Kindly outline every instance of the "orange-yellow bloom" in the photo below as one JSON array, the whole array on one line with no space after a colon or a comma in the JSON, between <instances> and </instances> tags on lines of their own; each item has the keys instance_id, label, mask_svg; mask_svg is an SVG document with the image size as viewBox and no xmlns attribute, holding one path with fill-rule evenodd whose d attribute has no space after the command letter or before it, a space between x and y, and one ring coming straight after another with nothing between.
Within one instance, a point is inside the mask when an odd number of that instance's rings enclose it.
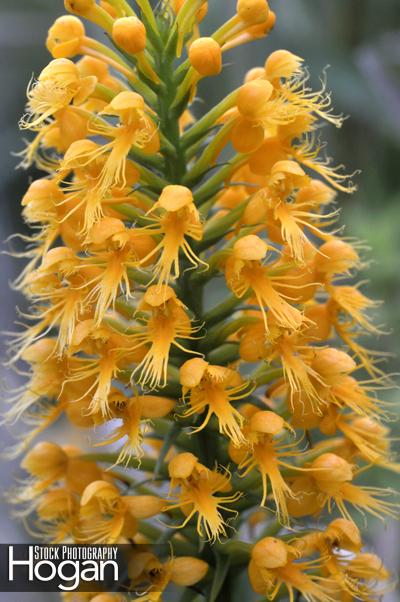
<instances>
[{"instance_id":1,"label":"orange-yellow bloom","mask_svg":"<svg viewBox=\"0 0 400 602\"><path fill-rule=\"evenodd\" d=\"M166 509L180 508L186 518L179 528L184 527L192 518L196 516L197 530L200 536L205 538L209 541L214 542L227 534L227 523L223 516L221 511L237 514L235 510L231 509L228 505L235 502L243 495L239 492L227 495L231 490L230 477L228 471L222 472L208 469L198 461L197 457L190 453L181 453L173 458L169 464L169 473L171 480L171 490L178 488L177 501L166 507Z\"/></svg>"},{"instance_id":2,"label":"orange-yellow bloom","mask_svg":"<svg viewBox=\"0 0 400 602\"><path fill-rule=\"evenodd\" d=\"M180 253L181 250L191 266L197 267L201 264L207 267L206 263L199 258L192 249L186 238L187 237L199 242L204 234L198 211L195 206L193 196L190 190L184 186L176 185L171 185L164 188L158 200L149 213L152 215L151 220L155 223L143 231L156 235L161 235L161 240L158 244L141 262L145 262L160 252L154 268L154 277L158 282L159 287L168 285L172 277L175 279L179 277L181 268Z\"/></svg>"},{"instance_id":3,"label":"orange-yellow bloom","mask_svg":"<svg viewBox=\"0 0 400 602\"><path fill-rule=\"evenodd\" d=\"M299 592L308 602L334 602L335 598L331 597L327 591L326 584L328 580L310 572L319 568L316 562L298 559L300 555L295 548L281 540L271 537L267 537L257 542L252 549L251 558L248 569L249 578L252 588L256 593L266 596L271 600L275 599L282 588L286 588L291 602L295 601L295 592Z\"/></svg>"},{"instance_id":4,"label":"orange-yellow bloom","mask_svg":"<svg viewBox=\"0 0 400 602\"><path fill-rule=\"evenodd\" d=\"M189 394L189 408L185 409L183 416L187 417L197 414L201 414L207 409L207 413L201 424L192 430L193 434L205 428L214 414L217 418L220 432L229 438L235 446L243 444L245 440L241 428L245 420L237 409L231 403L248 395L251 389L250 383L243 380L238 372L226 367L212 365L200 358L194 358L184 363L180 369L180 379L184 400Z\"/></svg>"},{"instance_id":5,"label":"orange-yellow bloom","mask_svg":"<svg viewBox=\"0 0 400 602\"><path fill-rule=\"evenodd\" d=\"M199 327L193 327L184 305L177 297L172 288L166 286L162 294L156 284L148 288L139 307L140 310L151 315L143 319L143 327L138 327L130 337L132 351L143 349L147 350L143 358L133 372L133 376L140 372L138 382L142 385L147 385L151 388L166 386L168 374L168 363L171 349L175 347L187 353L193 353L179 342L179 339L192 340Z\"/></svg>"},{"instance_id":6,"label":"orange-yellow bloom","mask_svg":"<svg viewBox=\"0 0 400 602\"><path fill-rule=\"evenodd\" d=\"M267 254L268 246L262 239L254 235L249 235L236 240L231 254L226 261L225 270L225 275L228 286L239 297L243 297L249 290L253 293L263 314L265 327L268 332L267 316L266 309L274 316L279 324L292 330L297 330L303 322L303 316L300 310L286 300L287 296L279 292L280 287L289 285L284 283L285 276L272 276L269 266L264 265L263 261Z\"/></svg>"},{"instance_id":7,"label":"orange-yellow bloom","mask_svg":"<svg viewBox=\"0 0 400 602\"><path fill-rule=\"evenodd\" d=\"M290 520L286 499L294 496L290 486L281 473L281 468L295 470L296 466L289 463L285 458L289 459L298 456L299 452L295 449L296 443L289 444L282 441L285 437L285 431L291 430L290 426L276 413L269 411L258 411L254 407L254 411L243 430L246 441L242 446L237 449L230 447L230 457L238 463L238 467L243 477L247 475L257 467L262 479L263 494L261 502L262 506L266 504L268 492L268 482L271 487L271 491L276 507L277 517L283 524L288 525Z\"/></svg>"},{"instance_id":8,"label":"orange-yellow bloom","mask_svg":"<svg viewBox=\"0 0 400 602\"><path fill-rule=\"evenodd\" d=\"M138 526L137 521L152 517L160 513L165 503L162 499L152 495L134 496L122 496L115 486L105 481L98 480L90 483L83 492L81 499L80 521L78 539L83 542L102 543L109 544L126 541L133 538L137 531Z\"/></svg>"}]
</instances>

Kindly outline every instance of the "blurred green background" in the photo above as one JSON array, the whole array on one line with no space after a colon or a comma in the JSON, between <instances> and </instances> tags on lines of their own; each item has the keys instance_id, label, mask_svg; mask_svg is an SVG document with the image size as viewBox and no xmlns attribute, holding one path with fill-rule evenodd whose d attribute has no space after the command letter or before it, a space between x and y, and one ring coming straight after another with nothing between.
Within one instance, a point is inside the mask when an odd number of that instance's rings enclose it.
<instances>
[{"instance_id":1,"label":"blurred green background","mask_svg":"<svg viewBox=\"0 0 400 602\"><path fill-rule=\"evenodd\" d=\"M328 80L337 112L350 116L340 131L328 127L323 133L329 141L329 151L337 163L345 163L349 172L360 169L362 173L356 179L359 189L352 197L341 196L338 200L343 210L341 223L346 224L345 234L367 241L370 246L370 266L362 278L368 279L365 289L371 296L383 300L376 322L386 325L390 335L374 342L372 346L400 354L400 272L399 268L400 246L400 0L271 0L271 7L277 12L277 27L270 37L225 55L226 68L217 83L208 81L200 87L199 94L207 103L220 99L229 89L241 83L247 69L263 63L268 53L277 48L285 48L304 57L316 84L325 67L329 65ZM53 19L64 12L62 0L0 0L0 101L1 155L0 168L1 210L0 231L2 240L12 232L24 230L19 215L20 198L34 174L14 170L18 160L10 154L22 148L21 136L16 123L23 111L26 86L32 74L38 74L49 59L44 43L46 32ZM5 281L13 278L19 269L16 261L2 257L3 284L0 288L0 329L9 329L14 318L15 304L23 303L6 286ZM399 563L399 528L391 523L390 528L374 527L370 533L375 546L395 571ZM206 35L233 13L236 0L210 0L210 10L202 28ZM2 512L1 539L6 542L23 538L10 518ZM388 359L388 371L398 371L396 359ZM399 601L399 594L386 595L387 602ZM2 484L11 480L3 465ZM390 485L391 477L387 474L382 476L385 484ZM201 113L203 105L199 102L194 110Z\"/></svg>"}]
</instances>

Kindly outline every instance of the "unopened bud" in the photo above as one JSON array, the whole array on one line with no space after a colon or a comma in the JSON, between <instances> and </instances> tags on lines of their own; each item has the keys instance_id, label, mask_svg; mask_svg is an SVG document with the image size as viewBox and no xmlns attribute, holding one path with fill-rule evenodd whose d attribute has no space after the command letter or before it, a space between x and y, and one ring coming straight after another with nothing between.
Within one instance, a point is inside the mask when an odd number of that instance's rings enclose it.
<instances>
[{"instance_id":1,"label":"unopened bud","mask_svg":"<svg viewBox=\"0 0 400 602\"><path fill-rule=\"evenodd\" d=\"M265 69L262 67L254 67L247 72L245 76L244 83L247 83L254 80L261 79L265 78Z\"/></svg>"},{"instance_id":2,"label":"unopened bud","mask_svg":"<svg viewBox=\"0 0 400 602\"><path fill-rule=\"evenodd\" d=\"M67 10L76 14L84 15L91 11L92 9L96 7L96 0L64 0L64 5Z\"/></svg>"},{"instance_id":3,"label":"unopened bud","mask_svg":"<svg viewBox=\"0 0 400 602\"><path fill-rule=\"evenodd\" d=\"M322 376L322 377L327 383L334 384L338 376L352 372L356 367L355 361L344 351L331 347L319 350L318 350L312 364L312 368Z\"/></svg>"},{"instance_id":4,"label":"unopened bud","mask_svg":"<svg viewBox=\"0 0 400 602\"><path fill-rule=\"evenodd\" d=\"M71 15L66 15L58 18L50 28L48 32L46 43L47 48L54 58L70 58L75 56L79 53L81 46L83 37L85 36L85 28L83 24L78 18Z\"/></svg>"},{"instance_id":5,"label":"unopened bud","mask_svg":"<svg viewBox=\"0 0 400 602\"><path fill-rule=\"evenodd\" d=\"M237 98L237 107L241 115L251 121L256 120L262 115L265 105L270 99L273 92L273 87L269 81L261 79L257 79L244 84L239 90Z\"/></svg>"},{"instance_id":6,"label":"unopened bud","mask_svg":"<svg viewBox=\"0 0 400 602\"><path fill-rule=\"evenodd\" d=\"M139 495L137 496L124 496L123 500L130 513L138 520L148 519L160 513L165 506L165 501L157 496L149 495Z\"/></svg>"},{"instance_id":7,"label":"unopened bud","mask_svg":"<svg viewBox=\"0 0 400 602\"><path fill-rule=\"evenodd\" d=\"M353 471L351 465L344 459L332 453L327 453L323 454L312 463L313 476L316 481L320 483L329 482L336 483L340 483L353 480Z\"/></svg>"},{"instance_id":8,"label":"unopened bud","mask_svg":"<svg viewBox=\"0 0 400 602\"><path fill-rule=\"evenodd\" d=\"M125 17L117 19L113 24L112 35L113 41L124 51L130 54L136 54L143 51L146 46L146 29L143 23L135 16Z\"/></svg>"},{"instance_id":9,"label":"unopened bud","mask_svg":"<svg viewBox=\"0 0 400 602\"><path fill-rule=\"evenodd\" d=\"M316 265L319 272L328 274L332 274L346 272L357 265L359 261L359 256L355 249L348 243L342 240L334 238L320 246L319 253L316 258Z\"/></svg>"},{"instance_id":10,"label":"unopened bud","mask_svg":"<svg viewBox=\"0 0 400 602\"><path fill-rule=\"evenodd\" d=\"M271 411L258 411L251 417L250 422L250 430L271 435L275 435L281 431L284 427L285 423L283 418L277 414Z\"/></svg>"},{"instance_id":11,"label":"unopened bud","mask_svg":"<svg viewBox=\"0 0 400 602\"><path fill-rule=\"evenodd\" d=\"M192 557L179 557L173 559L171 563L171 581L177 585L184 587L190 587L194 585L204 578L208 571L208 564L203 560Z\"/></svg>"},{"instance_id":12,"label":"unopened bud","mask_svg":"<svg viewBox=\"0 0 400 602\"><path fill-rule=\"evenodd\" d=\"M262 239L255 235L248 235L243 237L236 241L233 248L234 254L238 259L247 260L254 260L258 261L264 259L268 249L268 245Z\"/></svg>"},{"instance_id":13,"label":"unopened bud","mask_svg":"<svg viewBox=\"0 0 400 602\"><path fill-rule=\"evenodd\" d=\"M267 21L269 14L269 6L267 0L238 0L237 5L237 13L240 19L249 25L253 25Z\"/></svg>"},{"instance_id":14,"label":"unopened bud","mask_svg":"<svg viewBox=\"0 0 400 602\"><path fill-rule=\"evenodd\" d=\"M278 539L271 537L266 537L255 544L251 554L252 559L259 568L268 570L282 567L286 565L288 561L288 557L287 548L284 542Z\"/></svg>"},{"instance_id":15,"label":"unopened bud","mask_svg":"<svg viewBox=\"0 0 400 602\"><path fill-rule=\"evenodd\" d=\"M264 127L246 119L240 119L233 129L231 136L232 145L234 146L235 150L241 153L249 153L253 152L263 144L265 137Z\"/></svg>"},{"instance_id":16,"label":"unopened bud","mask_svg":"<svg viewBox=\"0 0 400 602\"><path fill-rule=\"evenodd\" d=\"M202 37L194 41L191 45L189 51L189 59L192 66L201 76L214 76L219 74L222 69L222 52L220 46L213 38L207 37Z\"/></svg>"}]
</instances>

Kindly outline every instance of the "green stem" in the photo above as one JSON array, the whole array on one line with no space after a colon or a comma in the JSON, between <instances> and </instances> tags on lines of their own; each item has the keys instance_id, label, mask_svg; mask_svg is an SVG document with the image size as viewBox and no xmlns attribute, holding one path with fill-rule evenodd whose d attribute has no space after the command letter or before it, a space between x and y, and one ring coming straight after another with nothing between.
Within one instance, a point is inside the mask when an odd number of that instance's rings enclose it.
<instances>
[{"instance_id":1,"label":"green stem","mask_svg":"<svg viewBox=\"0 0 400 602\"><path fill-rule=\"evenodd\" d=\"M188 130L182 137L182 144L185 149L187 149L193 144L198 141L198 139L204 136L207 132L225 112L234 106L238 90L236 90L231 93L212 109L192 126Z\"/></svg>"},{"instance_id":2,"label":"green stem","mask_svg":"<svg viewBox=\"0 0 400 602\"><path fill-rule=\"evenodd\" d=\"M227 365L238 360L240 358L239 353L239 343L228 343L224 344L217 348L210 351L207 355L207 360L212 364L223 365Z\"/></svg>"},{"instance_id":3,"label":"green stem","mask_svg":"<svg viewBox=\"0 0 400 602\"><path fill-rule=\"evenodd\" d=\"M250 379L255 381L258 386L266 385L279 378L283 377L283 371L280 367L279 369L274 369L270 370L266 369L262 370L258 370L249 377Z\"/></svg>"},{"instance_id":4,"label":"green stem","mask_svg":"<svg viewBox=\"0 0 400 602\"><path fill-rule=\"evenodd\" d=\"M203 344L201 345L201 349L207 350L211 348L222 344L229 336L237 331L244 326L259 322L259 319L254 317L247 316L235 319L226 324L218 325L208 331L207 336Z\"/></svg>"},{"instance_id":5,"label":"green stem","mask_svg":"<svg viewBox=\"0 0 400 602\"><path fill-rule=\"evenodd\" d=\"M224 141L227 137L232 127L232 122L229 122L223 126L214 137L211 143L208 145L199 159L190 170L183 180L183 183L190 186L209 169L213 162L215 162L218 152Z\"/></svg>"},{"instance_id":6,"label":"green stem","mask_svg":"<svg viewBox=\"0 0 400 602\"><path fill-rule=\"evenodd\" d=\"M239 561L244 564L247 563L250 557L252 545L241 541L229 541L225 543L219 542L215 544L215 547L218 552L223 555L231 556L232 560L235 565Z\"/></svg>"},{"instance_id":7,"label":"green stem","mask_svg":"<svg viewBox=\"0 0 400 602\"><path fill-rule=\"evenodd\" d=\"M239 298L234 295L231 295L222 302L216 306L212 309L203 314L202 318L207 324L209 326L219 322L223 319L231 315L237 307L239 305L243 302L244 297Z\"/></svg>"},{"instance_id":8,"label":"green stem","mask_svg":"<svg viewBox=\"0 0 400 602\"><path fill-rule=\"evenodd\" d=\"M196 190L195 194L196 204L200 206L207 201L217 193L225 182L241 164L245 163L249 155L238 154L233 158L213 176L199 188Z\"/></svg>"}]
</instances>

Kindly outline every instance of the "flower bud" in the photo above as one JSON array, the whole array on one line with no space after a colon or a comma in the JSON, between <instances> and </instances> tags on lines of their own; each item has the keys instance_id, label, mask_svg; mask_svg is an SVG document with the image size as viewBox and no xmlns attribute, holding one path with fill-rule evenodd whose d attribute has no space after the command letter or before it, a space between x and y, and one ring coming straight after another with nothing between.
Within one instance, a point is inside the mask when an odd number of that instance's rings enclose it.
<instances>
[{"instance_id":1,"label":"flower bud","mask_svg":"<svg viewBox=\"0 0 400 602\"><path fill-rule=\"evenodd\" d=\"M356 367L356 363L348 354L341 350L329 347L324 349L318 350L312 363L312 368L328 383L333 385L336 381L338 376L352 372Z\"/></svg>"},{"instance_id":2,"label":"flower bud","mask_svg":"<svg viewBox=\"0 0 400 602\"><path fill-rule=\"evenodd\" d=\"M236 8L238 17L248 25L253 25L267 21L269 14L269 6L267 0L238 0Z\"/></svg>"},{"instance_id":3,"label":"flower bud","mask_svg":"<svg viewBox=\"0 0 400 602\"><path fill-rule=\"evenodd\" d=\"M200 0L202 1L202 3L196 14L196 18L198 22L199 22L204 19L204 18L207 14L208 10L208 2L204 0ZM171 4L175 14L179 14L180 11L187 0L170 0L170 4Z\"/></svg>"},{"instance_id":4,"label":"flower bud","mask_svg":"<svg viewBox=\"0 0 400 602\"><path fill-rule=\"evenodd\" d=\"M194 585L204 578L208 571L208 564L203 560L192 557L179 557L173 559L171 563L171 581L177 585L184 587L190 587Z\"/></svg>"},{"instance_id":5,"label":"flower bud","mask_svg":"<svg viewBox=\"0 0 400 602\"><path fill-rule=\"evenodd\" d=\"M263 144L265 136L264 128L260 125L257 125L246 119L240 119L232 130L231 139L233 145L236 151L242 153L249 153L253 152Z\"/></svg>"},{"instance_id":6,"label":"flower bud","mask_svg":"<svg viewBox=\"0 0 400 602\"><path fill-rule=\"evenodd\" d=\"M84 15L88 13L96 7L96 0L64 0L64 5L67 10L74 13Z\"/></svg>"},{"instance_id":7,"label":"flower bud","mask_svg":"<svg viewBox=\"0 0 400 602\"><path fill-rule=\"evenodd\" d=\"M307 329L305 334L312 339L321 340L325 340L329 337L332 327L332 322L331 324L329 309L326 303L322 304L317 303L305 307L304 316L310 320L311 320L311 324Z\"/></svg>"},{"instance_id":8,"label":"flower bud","mask_svg":"<svg viewBox=\"0 0 400 602\"><path fill-rule=\"evenodd\" d=\"M197 457L192 454L188 452L184 452L179 454L172 459L169 463L168 467L169 475L172 479L185 479L189 477L192 473L198 461Z\"/></svg>"},{"instance_id":9,"label":"flower bud","mask_svg":"<svg viewBox=\"0 0 400 602\"><path fill-rule=\"evenodd\" d=\"M271 435L275 435L279 433L285 426L285 422L283 418L277 414L271 411L258 411L251 417L249 426L252 431L254 431Z\"/></svg>"},{"instance_id":10,"label":"flower bud","mask_svg":"<svg viewBox=\"0 0 400 602\"><path fill-rule=\"evenodd\" d=\"M358 253L355 250L350 244L342 240L334 238L321 245L319 252L316 258L316 265L319 272L329 275L337 274L346 272L357 265L359 261Z\"/></svg>"},{"instance_id":11,"label":"flower bud","mask_svg":"<svg viewBox=\"0 0 400 602\"><path fill-rule=\"evenodd\" d=\"M351 465L347 461L333 453L325 453L312 462L313 476L316 481L320 483L340 483L353 480L353 470Z\"/></svg>"},{"instance_id":12,"label":"flower bud","mask_svg":"<svg viewBox=\"0 0 400 602\"><path fill-rule=\"evenodd\" d=\"M163 397L148 395L140 397L141 411L143 417L150 419L156 418L160 418L165 416L171 412L175 405L175 400ZM133 400L134 402L137 400Z\"/></svg>"},{"instance_id":13,"label":"flower bud","mask_svg":"<svg viewBox=\"0 0 400 602\"><path fill-rule=\"evenodd\" d=\"M118 17L118 12L116 8L109 2L106 0L100 0L99 5L99 6L107 12L114 19Z\"/></svg>"},{"instance_id":14,"label":"flower bud","mask_svg":"<svg viewBox=\"0 0 400 602\"><path fill-rule=\"evenodd\" d=\"M204 19L208 12L208 2L203 0L203 4L202 5L199 9L196 15L197 20L199 23Z\"/></svg>"},{"instance_id":15,"label":"flower bud","mask_svg":"<svg viewBox=\"0 0 400 602\"><path fill-rule=\"evenodd\" d=\"M288 79L298 72L301 66L303 59L286 50L277 50L268 57L265 63L265 74L268 80L272 81L283 78Z\"/></svg>"},{"instance_id":16,"label":"flower bud","mask_svg":"<svg viewBox=\"0 0 400 602\"><path fill-rule=\"evenodd\" d=\"M54 58L70 58L79 54L82 42L85 35L85 28L82 22L77 17L70 15L64 15L66 16L59 17L49 29L46 44L48 50Z\"/></svg>"},{"instance_id":17,"label":"flower bud","mask_svg":"<svg viewBox=\"0 0 400 602\"><path fill-rule=\"evenodd\" d=\"M32 475L46 480L56 478L62 475L66 470L68 462L68 457L62 448L56 444L51 442L40 442L34 446L32 450L25 456L20 466Z\"/></svg>"},{"instance_id":18,"label":"flower bud","mask_svg":"<svg viewBox=\"0 0 400 602\"><path fill-rule=\"evenodd\" d=\"M266 103L270 100L273 90L271 83L266 80L260 79L256 79L243 85L238 92L236 104L241 115L251 121L256 120L261 116Z\"/></svg>"},{"instance_id":19,"label":"flower bud","mask_svg":"<svg viewBox=\"0 0 400 602\"><path fill-rule=\"evenodd\" d=\"M219 74L222 69L222 52L220 46L213 38L207 37L202 37L194 41L191 45L189 51L189 59L192 66L201 76L214 76Z\"/></svg>"},{"instance_id":20,"label":"flower bud","mask_svg":"<svg viewBox=\"0 0 400 602\"><path fill-rule=\"evenodd\" d=\"M136 54L143 51L146 46L146 29L143 23L136 16L130 16L117 19L113 22L112 37L113 41L124 51L130 54Z\"/></svg>"},{"instance_id":21,"label":"flower bud","mask_svg":"<svg viewBox=\"0 0 400 602\"><path fill-rule=\"evenodd\" d=\"M247 72L245 76L244 82L245 84L258 79L262 79L265 78L265 69L262 67L254 67Z\"/></svg>"},{"instance_id":22,"label":"flower bud","mask_svg":"<svg viewBox=\"0 0 400 602\"><path fill-rule=\"evenodd\" d=\"M237 259L240 259L245 261L250 260L260 261L260 260L264 259L268 249L268 245L262 239L255 235L248 235L243 237L236 241L233 247L234 255Z\"/></svg>"},{"instance_id":23,"label":"flower bud","mask_svg":"<svg viewBox=\"0 0 400 602\"><path fill-rule=\"evenodd\" d=\"M288 561L288 555L287 548L284 542L278 539L271 537L266 537L255 544L251 553L251 558L259 568L268 570L282 567L286 565Z\"/></svg>"},{"instance_id":24,"label":"flower bud","mask_svg":"<svg viewBox=\"0 0 400 602\"><path fill-rule=\"evenodd\" d=\"M96 77L99 82L106 80L109 76L109 72L107 64L102 60L89 56L83 56L77 63L78 70L81 77L85 77L93 75Z\"/></svg>"},{"instance_id":25,"label":"flower bud","mask_svg":"<svg viewBox=\"0 0 400 602\"><path fill-rule=\"evenodd\" d=\"M140 495L136 496L124 496L123 500L128 510L136 519L141 520L150 518L160 513L165 506L165 501L157 496L149 495Z\"/></svg>"}]
</instances>

